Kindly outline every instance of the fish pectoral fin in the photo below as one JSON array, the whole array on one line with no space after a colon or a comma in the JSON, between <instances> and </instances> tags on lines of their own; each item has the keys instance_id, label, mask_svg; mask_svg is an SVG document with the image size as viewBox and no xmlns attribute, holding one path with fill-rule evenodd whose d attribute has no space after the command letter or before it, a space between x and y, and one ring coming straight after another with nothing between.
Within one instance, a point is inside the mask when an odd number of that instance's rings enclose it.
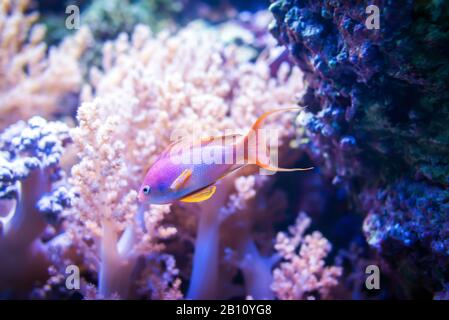
<instances>
[{"instance_id":1,"label":"fish pectoral fin","mask_svg":"<svg viewBox=\"0 0 449 320\"><path fill-rule=\"evenodd\" d=\"M171 189L175 191L177 190L188 181L192 174L192 170L190 169L185 169L173 182L170 186L170 190Z\"/></svg>"},{"instance_id":2,"label":"fish pectoral fin","mask_svg":"<svg viewBox=\"0 0 449 320\"><path fill-rule=\"evenodd\" d=\"M216 190L216 186L213 185L200 190L193 194L187 196L181 199L180 200L180 201L185 202L201 202L207 200L212 197Z\"/></svg>"}]
</instances>

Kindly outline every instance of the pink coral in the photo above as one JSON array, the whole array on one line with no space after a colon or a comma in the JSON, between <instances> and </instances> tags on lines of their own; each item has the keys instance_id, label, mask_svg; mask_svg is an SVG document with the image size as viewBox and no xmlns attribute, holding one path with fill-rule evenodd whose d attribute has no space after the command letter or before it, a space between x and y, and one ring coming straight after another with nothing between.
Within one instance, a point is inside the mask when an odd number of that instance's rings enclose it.
<instances>
[{"instance_id":1,"label":"pink coral","mask_svg":"<svg viewBox=\"0 0 449 320\"><path fill-rule=\"evenodd\" d=\"M330 243L318 232L304 236L305 230L310 226L311 220L304 212L299 215L294 225L289 227L288 232L281 232L277 234L274 253L263 248L254 230L258 224L258 217L263 211L274 212L278 214L275 209L283 211L282 205L278 208L271 206L258 213L254 208L255 202L261 200L254 198L255 194L264 194L263 189L267 187L267 177L258 177L258 182L254 185L254 176L249 176L245 182L236 180L237 193L231 196L231 204L238 203L232 206L234 214L237 219L235 223L227 227L229 232L234 232L232 238L237 244L230 242L226 250L227 260L242 271L245 284L245 293L248 299L309 299L316 298L325 299L330 297L330 291L337 283L343 269L334 266L326 267L324 261L331 249ZM242 184L246 186L242 189L237 187Z\"/></svg>"},{"instance_id":2,"label":"pink coral","mask_svg":"<svg viewBox=\"0 0 449 320\"><path fill-rule=\"evenodd\" d=\"M158 243L158 239L170 237L177 229L167 229L160 226L160 222L168 211L168 206L152 207L148 210L137 204L137 193L135 189L135 177L132 173L132 165L126 161L126 141L122 140L127 134L118 116L110 116L103 122L99 120L104 116L100 112L106 107L114 106L113 100L98 99L93 102L84 104L79 110L78 117L80 124L71 134L76 143L81 161L73 167L71 181L75 191L79 196L75 202L70 221L70 226L73 239L82 242L86 239L93 239L92 246L83 245L84 251L91 253L86 256L91 257L89 265L94 266L94 271L99 272L99 295L106 298L116 295L125 298L132 296L131 290L132 276L139 255L144 254L148 255L158 253L163 246ZM139 218L146 216L143 234Z\"/></svg>"},{"instance_id":3,"label":"pink coral","mask_svg":"<svg viewBox=\"0 0 449 320\"><path fill-rule=\"evenodd\" d=\"M283 260L277 268L273 272L273 282L272 289L279 299L287 300L310 299L320 298L325 299L329 297L330 291L338 282L338 278L343 270L339 267L331 266L326 266L324 261L331 249L331 245L327 239L323 237L321 233L316 231L309 235L304 236L305 230L309 227L311 220L302 212L298 217L294 226L289 227L289 234L282 232L277 235L275 247Z\"/></svg>"}]
</instances>

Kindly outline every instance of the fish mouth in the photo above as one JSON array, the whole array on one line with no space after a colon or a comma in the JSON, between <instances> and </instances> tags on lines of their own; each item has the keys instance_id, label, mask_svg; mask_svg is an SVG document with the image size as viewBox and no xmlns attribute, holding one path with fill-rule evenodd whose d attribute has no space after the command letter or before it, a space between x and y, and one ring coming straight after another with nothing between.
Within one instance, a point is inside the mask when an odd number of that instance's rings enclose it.
<instances>
[{"instance_id":1,"label":"fish mouth","mask_svg":"<svg viewBox=\"0 0 449 320\"><path fill-rule=\"evenodd\" d=\"M138 202L142 204L145 202L146 202L145 195L141 192L139 192L138 197Z\"/></svg>"}]
</instances>

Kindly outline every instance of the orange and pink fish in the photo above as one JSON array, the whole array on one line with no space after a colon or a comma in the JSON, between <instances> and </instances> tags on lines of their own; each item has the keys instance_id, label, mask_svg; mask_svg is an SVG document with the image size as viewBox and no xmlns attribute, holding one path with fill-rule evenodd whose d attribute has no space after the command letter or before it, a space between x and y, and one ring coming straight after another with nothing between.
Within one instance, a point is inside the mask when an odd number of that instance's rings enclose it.
<instances>
[{"instance_id":1,"label":"orange and pink fish","mask_svg":"<svg viewBox=\"0 0 449 320\"><path fill-rule=\"evenodd\" d=\"M313 168L294 168L290 169L280 168L269 163L266 157L261 157L259 150L261 141L256 136L264 121L268 116L274 113L297 110L302 110L302 108L288 108L269 111L258 118L246 135L240 135L213 137L194 142L182 139L168 146L148 170L139 191L138 198L141 203L160 204L171 203L178 200L185 202L202 202L212 197L216 190L216 182L230 173L249 164L255 164L264 169L272 171L305 171ZM190 154L218 154L222 161L208 162L181 161L180 157L185 157L185 150ZM224 159L237 159L236 150L243 150L244 162L233 161L230 163ZM224 140L233 142L231 143L223 143ZM251 145L250 140L256 142Z\"/></svg>"}]
</instances>

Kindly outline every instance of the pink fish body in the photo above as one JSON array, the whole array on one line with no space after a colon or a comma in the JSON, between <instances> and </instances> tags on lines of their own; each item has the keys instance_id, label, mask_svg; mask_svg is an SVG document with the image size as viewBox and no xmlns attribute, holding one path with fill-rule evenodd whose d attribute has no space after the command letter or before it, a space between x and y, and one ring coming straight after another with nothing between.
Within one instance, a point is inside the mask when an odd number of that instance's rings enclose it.
<instances>
[{"instance_id":1,"label":"pink fish body","mask_svg":"<svg viewBox=\"0 0 449 320\"><path fill-rule=\"evenodd\" d=\"M308 170L312 168L301 169L303 168L285 169L271 166L254 155L256 151L248 148L248 140L251 134L257 131L266 117L275 112L293 110L300 110L300 108L290 108L270 111L264 114L256 121L251 130L246 136L216 137L197 142L185 141L179 141L169 146L150 167L139 190L138 198L141 203L162 204L171 203L178 200L188 202L199 202L209 199L214 193L216 189L214 183L231 172L240 168L248 163L237 161L239 154L246 160L253 159L253 163L265 169L276 171L297 171Z\"/></svg>"},{"instance_id":2,"label":"pink fish body","mask_svg":"<svg viewBox=\"0 0 449 320\"><path fill-rule=\"evenodd\" d=\"M175 146L182 150L189 149L183 155L181 150L177 151L172 146L165 150L148 171L145 178L139 193L139 200L144 203L148 198L150 203L157 204L166 204L183 198L197 191L210 186L229 172L241 166L233 164L225 164L223 160L221 164L213 163L209 164L201 162L197 163L194 161L182 161L184 157L192 158L194 154L202 154L211 152L221 155L223 159L227 154L233 153L234 146L227 146L220 143L210 142L201 142L198 146L193 146L188 142L179 142ZM145 195L145 186L150 187L149 195Z\"/></svg>"}]
</instances>

